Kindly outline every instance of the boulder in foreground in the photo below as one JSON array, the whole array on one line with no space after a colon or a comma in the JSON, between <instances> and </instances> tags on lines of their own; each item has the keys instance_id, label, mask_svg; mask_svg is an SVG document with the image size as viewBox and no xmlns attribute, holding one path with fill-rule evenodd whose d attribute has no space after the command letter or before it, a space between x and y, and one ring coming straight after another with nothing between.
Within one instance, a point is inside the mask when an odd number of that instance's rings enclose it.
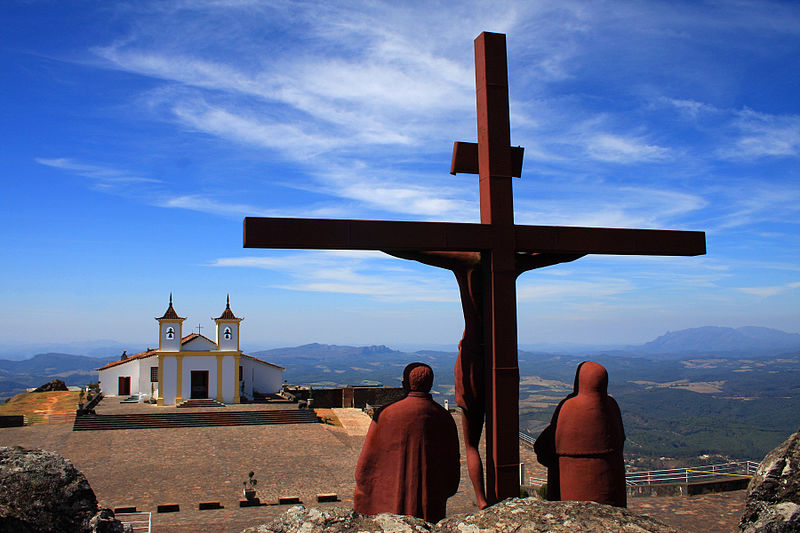
<instances>
[{"instance_id":1,"label":"boulder in foreground","mask_svg":"<svg viewBox=\"0 0 800 533\"><path fill-rule=\"evenodd\" d=\"M748 487L744 513L739 524L739 531L743 533L784 533L800 531L800 430L792 435L783 443L769 453L760 464Z\"/></svg>"},{"instance_id":2,"label":"boulder in foreground","mask_svg":"<svg viewBox=\"0 0 800 533\"><path fill-rule=\"evenodd\" d=\"M680 531L657 520L632 513L625 509L589 502L551 502L530 498L512 498L476 513L455 515L434 524L409 516L382 514L374 516L361 515L350 509L335 507L320 509L300 506L292 507L269 523L245 529L241 533L382 533L427 533L486 533L497 532L554 533L595 532L676 533Z\"/></svg>"},{"instance_id":3,"label":"boulder in foreground","mask_svg":"<svg viewBox=\"0 0 800 533\"><path fill-rule=\"evenodd\" d=\"M98 509L97 499L84 475L73 466L71 462L52 452L37 449L29 450L19 447L0 447L0 533L59 533L64 532L87 533L123 533L123 525L114 519L112 511Z\"/></svg>"}]
</instances>

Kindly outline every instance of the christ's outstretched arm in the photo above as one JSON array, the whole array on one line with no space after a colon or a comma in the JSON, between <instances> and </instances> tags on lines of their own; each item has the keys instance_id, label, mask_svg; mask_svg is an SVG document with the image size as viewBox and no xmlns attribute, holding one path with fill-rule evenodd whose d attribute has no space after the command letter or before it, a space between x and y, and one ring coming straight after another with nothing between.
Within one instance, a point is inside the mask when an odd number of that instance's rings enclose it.
<instances>
[{"instance_id":1,"label":"christ's outstretched arm","mask_svg":"<svg viewBox=\"0 0 800 533\"><path fill-rule=\"evenodd\" d=\"M517 276L527 271L554 265L573 261L585 256L587 254L571 254L549 253L518 253L516 255Z\"/></svg>"}]
</instances>

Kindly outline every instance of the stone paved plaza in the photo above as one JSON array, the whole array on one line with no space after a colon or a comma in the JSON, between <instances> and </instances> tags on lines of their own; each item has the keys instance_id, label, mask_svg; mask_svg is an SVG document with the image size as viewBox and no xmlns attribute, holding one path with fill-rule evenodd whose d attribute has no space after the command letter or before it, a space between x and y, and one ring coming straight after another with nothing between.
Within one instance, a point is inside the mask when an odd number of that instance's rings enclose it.
<instances>
[{"instance_id":1,"label":"stone paved plaza","mask_svg":"<svg viewBox=\"0 0 800 533\"><path fill-rule=\"evenodd\" d=\"M50 449L68 458L86 475L102 506L115 508L135 505L139 511L152 511L154 533L205 532L238 532L245 527L261 523L289 507L276 504L280 496L298 496L307 505L335 505L352 506L353 472L369 421L367 416L355 410L335 410L344 427L320 424L249 426L73 432L69 423L0 429L0 444ZM743 508L744 491L695 497L639 498L629 500L630 509L641 514L646 514L691 531L732 532ZM462 481L458 493L448 502L448 514L476 511L462 451ZM257 475L259 498L268 505L239 509L243 483L251 469ZM521 457L529 476L545 477L530 448L521 447ZM160 408L138 405L120 405L114 401L103 401L102 413L127 412ZM316 494L337 493L341 501L333 504L316 504ZM157 505L180 504L178 513L155 513ZM220 502L224 509L199 511L200 502ZM275 405L241 405L219 409L259 409L279 407Z\"/></svg>"}]
</instances>

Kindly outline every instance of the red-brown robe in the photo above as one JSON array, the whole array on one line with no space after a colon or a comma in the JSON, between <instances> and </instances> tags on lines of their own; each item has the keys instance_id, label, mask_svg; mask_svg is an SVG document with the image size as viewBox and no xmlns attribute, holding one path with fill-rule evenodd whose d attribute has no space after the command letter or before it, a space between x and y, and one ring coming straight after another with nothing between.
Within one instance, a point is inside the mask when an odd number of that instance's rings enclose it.
<instances>
[{"instance_id":1,"label":"red-brown robe","mask_svg":"<svg viewBox=\"0 0 800 533\"><path fill-rule=\"evenodd\" d=\"M608 376L605 367L590 361L582 364L580 368L578 394L564 402L559 413L555 433L555 449L558 459L560 500L594 501L603 504L626 507L626 490L624 464L622 455L625 436L619 407L614 399L607 395Z\"/></svg>"},{"instance_id":2,"label":"red-brown robe","mask_svg":"<svg viewBox=\"0 0 800 533\"><path fill-rule=\"evenodd\" d=\"M430 522L437 522L446 516L446 500L457 491L460 479L460 461L457 429L452 417L446 410L433 400L429 393L411 391L406 398L386 407L371 424L356 467L356 488L354 498L354 509L363 514L373 515L384 512L416 516Z\"/></svg>"},{"instance_id":3,"label":"red-brown robe","mask_svg":"<svg viewBox=\"0 0 800 533\"><path fill-rule=\"evenodd\" d=\"M540 433L534 444L534 450L537 456L537 461L547 468L547 491L546 498L551 501L560 501L560 476L558 466L558 459L555 448L555 437L558 419L561 409L566 401L576 396L578 392L580 371L581 367L584 363L580 363L576 370L573 392L560 401L553 413L550 424Z\"/></svg>"}]
</instances>

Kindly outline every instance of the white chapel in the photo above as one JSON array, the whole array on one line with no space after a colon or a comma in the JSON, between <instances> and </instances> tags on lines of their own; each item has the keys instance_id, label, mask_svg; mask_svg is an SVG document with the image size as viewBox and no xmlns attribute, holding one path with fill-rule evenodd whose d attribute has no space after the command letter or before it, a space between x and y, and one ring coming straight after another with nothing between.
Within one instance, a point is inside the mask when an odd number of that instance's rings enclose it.
<instances>
[{"instance_id":1,"label":"white chapel","mask_svg":"<svg viewBox=\"0 0 800 533\"><path fill-rule=\"evenodd\" d=\"M252 399L255 394L277 393L282 386L284 368L245 354L239 349L240 326L243 319L235 316L230 307L229 296L224 312L216 319L216 342L198 333L182 336L182 325L185 319L175 312L170 294L169 306L163 316L156 318L159 325L159 347L113 361L98 369L100 389L105 396L137 396L143 401L155 398L157 405L177 405L188 399L214 399L222 403L231 404L239 403L243 397Z\"/></svg>"}]
</instances>

